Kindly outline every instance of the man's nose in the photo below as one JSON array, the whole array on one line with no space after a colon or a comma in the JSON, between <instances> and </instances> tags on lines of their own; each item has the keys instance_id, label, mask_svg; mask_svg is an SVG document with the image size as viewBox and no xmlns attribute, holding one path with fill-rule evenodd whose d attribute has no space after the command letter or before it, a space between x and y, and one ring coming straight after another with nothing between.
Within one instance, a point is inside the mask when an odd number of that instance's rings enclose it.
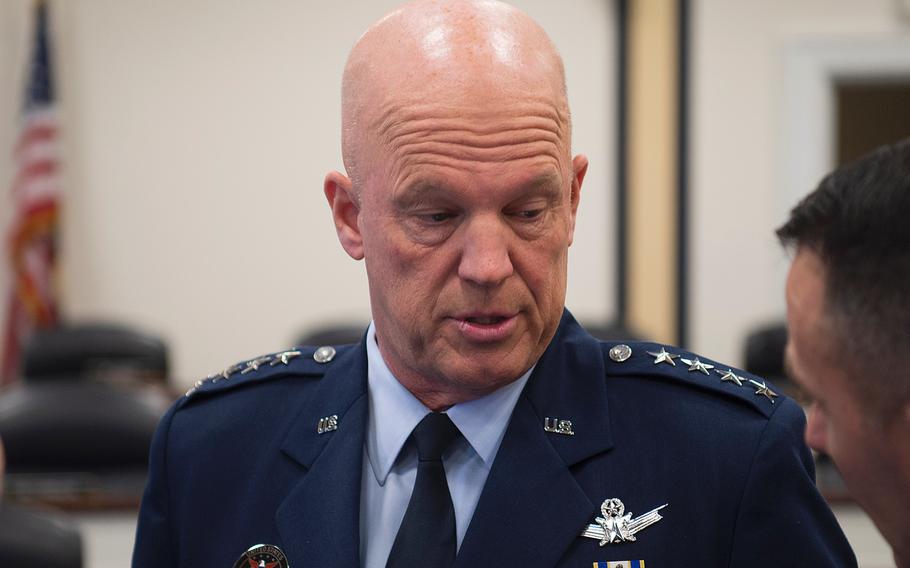
<instances>
[{"instance_id":1,"label":"man's nose","mask_svg":"<svg viewBox=\"0 0 910 568\"><path fill-rule=\"evenodd\" d=\"M827 453L827 431L826 420L822 411L813 403L809 408L807 418L807 424L805 434L805 440L807 445L819 452L823 453Z\"/></svg>"},{"instance_id":2,"label":"man's nose","mask_svg":"<svg viewBox=\"0 0 910 568\"><path fill-rule=\"evenodd\" d=\"M507 278L512 275L514 269L511 261L509 247L509 230L499 219L475 219L466 227L458 273L460 278L481 286L494 286L499 284Z\"/></svg>"}]
</instances>

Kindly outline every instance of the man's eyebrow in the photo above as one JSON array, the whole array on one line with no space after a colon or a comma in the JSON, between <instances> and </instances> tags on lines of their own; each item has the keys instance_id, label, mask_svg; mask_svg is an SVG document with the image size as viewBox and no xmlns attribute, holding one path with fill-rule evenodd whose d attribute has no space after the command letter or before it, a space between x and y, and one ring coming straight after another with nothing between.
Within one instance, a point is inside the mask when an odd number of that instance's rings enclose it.
<instances>
[{"instance_id":1,"label":"man's eyebrow","mask_svg":"<svg viewBox=\"0 0 910 568\"><path fill-rule=\"evenodd\" d=\"M531 198L545 198L549 200L556 200L562 197L563 189L562 178L556 174L543 174L535 177L515 188L515 194L511 201L515 202Z\"/></svg>"},{"instance_id":2,"label":"man's eyebrow","mask_svg":"<svg viewBox=\"0 0 910 568\"><path fill-rule=\"evenodd\" d=\"M406 185L393 197L393 203L400 209L406 209L420 206L440 197L444 197L450 193L450 189L445 181L428 179L422 179ZM561 194L562 188L562 178L557 172L549 172L534 177L519 186L518 199L529 196L557 196Z\"/></svg>"},{"instance_id":3,"label":"man's eyebrow","mask_svg":"<svg viewBox=\"0 0 910 568\"><path fill-rule=\"evenodd\" d=\"M405 208L418 206L434 198L445 194L446 190L443 184L438 183L431 181L419 181L406 186L394 196L393 201L399 208Z\"/></svg>"},{"instance_id":4,"label":"man's eyebrow","mask_svg":"<svg viewBox=\"0 0 910 568\"><path fill-rule=\"evenodd\" d=\"M532 190L544 189L549 190L555 189L560 190L562 189L562 178L556 173L547 173L534 177L525 185L525 189Z\"/></svg>"}]
</instances>

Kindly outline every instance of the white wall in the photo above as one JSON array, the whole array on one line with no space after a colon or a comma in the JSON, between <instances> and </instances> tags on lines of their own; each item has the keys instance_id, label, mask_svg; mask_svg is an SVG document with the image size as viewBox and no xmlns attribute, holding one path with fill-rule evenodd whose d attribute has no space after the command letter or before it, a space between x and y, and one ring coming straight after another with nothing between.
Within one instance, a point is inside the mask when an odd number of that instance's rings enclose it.
<instances>
[{"instance_id":1,"label":"white wall","mask_svg":"<svg viewBox=\"0 0 910 568\"><path fill-rule=\"evenodd\" d=\"M772 231L786 220L784 213L796 203L792 189L787 191L786 162L801 158L783 153L782 148L801 151L786 139L786 63L805 43L822 40L839 45L907 36L908 26L896 15L897 1L886 0L694 0L693 5L692 180L692 347L733 364L741 362L741 351L745 334L758 323L784 318L783 285L788 260L777 244ZM807 178L814 180L800 191L807 194L833 164L828 161Z\"/></svg>"},{"instance_id":2,"label":"white wall","mask_svg":"<svg viewBox=\"0 0 910 568\"><path fill-rule=\"evenodd\" d=\"M367 26L399 2L387 0L326 1L164 0L81 0L52 2L66 157L63 241L64 306L73 319L120 319L162 334L171 345L177 383L188 384L235 361L288 346L301 330L329 320L367 321L369 312L364 269L339 248L321 188L326 171L340 168L340 79L347 51ZM579 317L605 319L612 314L612 217L608 211L613 170L613 18L610 2L581 0L558 4L547 0L515 1L546 28L565 57L575 128L575 148L591 158L572 257L568 303ZM0 69L4 77L0 103L0 148L10 148L27 50L29 0L5 0L0 6ZM0 181L12 176L7 155L2 157Z\"/></svg>"}]
</instances>

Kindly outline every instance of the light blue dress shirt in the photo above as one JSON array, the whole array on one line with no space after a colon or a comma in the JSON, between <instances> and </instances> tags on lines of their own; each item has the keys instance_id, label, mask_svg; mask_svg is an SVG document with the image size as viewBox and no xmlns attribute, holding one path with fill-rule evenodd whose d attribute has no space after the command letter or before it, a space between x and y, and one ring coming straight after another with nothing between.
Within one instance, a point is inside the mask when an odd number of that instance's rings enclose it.
<instances>
[{"instance_id":1,"label":"light blue dress shirt","mask_svg":"<svg viewBox=\"0 0 910 568\"><path fill-rule=\"evenodd\" d=\"M416 448L406 443L413 429L430 410L401 385L385 364L375 339L375 329L372 322L367 332L368 384L369 413L364 450L360 512L360 555L364 568L384 568L405 512L416 480L417 462ZM517 380L482 398L452 406L446 412L463 435L443 457L443 461L456 519L457 546L460 547L515 406L533 368Z\"/></svg>"}]
</instances>

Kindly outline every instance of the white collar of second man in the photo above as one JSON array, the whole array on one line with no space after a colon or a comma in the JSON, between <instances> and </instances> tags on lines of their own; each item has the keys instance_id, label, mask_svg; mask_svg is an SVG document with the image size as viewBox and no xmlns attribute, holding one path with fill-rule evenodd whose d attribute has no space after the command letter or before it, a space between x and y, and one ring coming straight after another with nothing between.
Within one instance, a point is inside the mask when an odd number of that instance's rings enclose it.
<instances>
[{"instance_id":1,"label":"white collar of second man","mask_svg":"<svg viewBox=\"0 0 910 568\"><path fill-rule=\"evenodd\" d=\"M430 410L399 383L387 366L379 350L375 334L375 324L371 323L367 332L366 343L368 370L369 416L366 437L366 448L372 469L379 484L383 485L411 431ZM481 398L455 405L447 410L448 415L473 449L483 461L487 470L491 467L518 399L532 371L533 367L515 381Z\"/></svg>"}]
</instances>

